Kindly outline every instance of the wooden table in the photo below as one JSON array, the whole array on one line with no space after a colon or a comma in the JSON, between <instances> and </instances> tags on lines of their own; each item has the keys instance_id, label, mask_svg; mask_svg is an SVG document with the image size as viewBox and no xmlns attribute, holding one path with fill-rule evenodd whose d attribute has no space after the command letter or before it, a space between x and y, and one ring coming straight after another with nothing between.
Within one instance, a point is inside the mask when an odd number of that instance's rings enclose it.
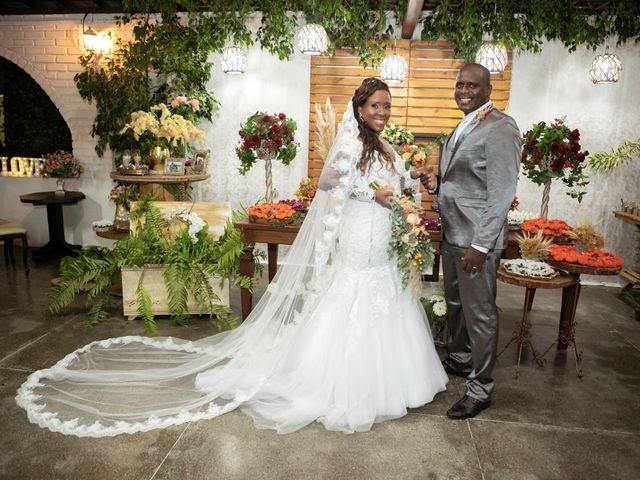
<instances>
[{"instance_id":1,"label":"wooden table","mask_svg":"<svg viewBox=\"0 0 640 480\"><path fill-rule=\"evenodd\" d=\"M528 315L531 310L535 294L537 288L553 289L562 288L562 299L559 328L558 349L566 349L570 339L575 349L575 330L574 321L577 298L576 289L579 293L579 282L574 276L567 273L561 273L555 277L548 279L541 279L525 277L509 273L502 265L497 271L497 279L502 282L526 288L523 309L522 320L516 324L513 336L498 355L502 354L512 342L516 342L518 349L516 372L516 381L519 377L519 370L522 351L528 345L531 349L538 366L544 366L544 353L540 355L531 342L528 330ZM582 377L582 371L577 367L578 376ZM579 357L576 351L577 366Z\"/></svg>"},{"instance_id":2,"label":"wooden table","mask_svg":"<svg viewBox=\"0 0 640 480\"><path fill-rule=\"evenodd\" d=\"M49 242L32 254L34 261L38 262L70 256L76 256L76 251L82 247L79 245L71 245L65 241L63 212L62 205L74 204L85 198L84 193L75 191L48 191L21 195L20 199L22 203L30 203L36 206L45 205L47 208L47 214L49 237Z\"/></svg>"},{"instance_id":3,"label":"wooden table","mask_svg":"<svg viewBox=\"0 0 640 480\"><path fill-rule=\"evenodd\" d=\"M531 279L510 274L501 267L498 272L498 280L526 288L525 299L523 309L523 323L526 322L527 312L531 310L535 294L536 288L562 288L562 299L559 323L559 331L557 341L557 349L564 350L571 346L576 363L576 372L579 377L584 376L581 367L582 354L578 352L576 341L576 327L575 316L581 291L580 274L597 275L615 275L619 273L620 268L595 268L574 263L547 260L546 262L561 273L561 278L567 278L566 282L558 280L558 277L548 280ZM542 357L546 354L553 344L543 352ZM539 364L538 359L534 351L534 356ZM520 325L520 329L527 326Z\"/></svg>"},{"instance_id":4,"label":"wooden table","mask_svg":"<svg viewBox=\"0 0 640 480\"><path fill-rule=\"evenodd\" d=\"M122 174L114 170L110 175L113 180L130 184L136 184L140 186L140 195L143 196L153 192L157 199L171 201L176 199L173 194L166 190L163 186L167 185L182 186L186 188L188 184L205 180L209 178L209 174L205 173L199 174L170 175L166 174L152 173L144 175L128 175Z\"/></svg>"},{"instance_id":5,"label":"wooden table","mask_svg":"<svg viewBox=\"0 0 640 480\"><path fill-rule=\"evenodd\" d=\"M247 243L248 247L243 254L240 261L240 274L253 277L255 270L255 266L253 250L256 243L267 243L268 277L269 283L273 278L277 270L278 244L291 245L295 239L301 226L289 226L281 227L272 225L255 223L247 221L236 222L235 227L242 231L245 243ZM242 320L246 319L252 308L252 293L247 289L241 288L241 300Z\"/></svg>"},{"instance_id":6,"label":"wooden table","mask_svg":"<svg viewBox=\"0 0 640 480\"><path fill-rule=\"evenodd\" d=\"M628 292L635 286L640 284L640 273L637 269L627 268L621 270L619 274L627 283L622 289L622 298L634 308L636 320L640 321L640 303L631 295L624 295ZM615 217L621 220L636 226L636 231L640 233L640 216L631 214L631 213L619 211L613 211Z\"/></svg>"}]
</instances>

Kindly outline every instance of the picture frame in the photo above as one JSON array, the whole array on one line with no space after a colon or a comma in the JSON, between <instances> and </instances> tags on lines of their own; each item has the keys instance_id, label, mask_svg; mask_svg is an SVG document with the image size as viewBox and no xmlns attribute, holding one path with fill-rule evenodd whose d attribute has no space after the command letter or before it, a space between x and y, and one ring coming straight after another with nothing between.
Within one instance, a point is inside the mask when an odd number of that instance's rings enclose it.
<instances>
[{"instance_id":1,"label":"picture frame","mask_svg":"<svg viewBox=\"0 0 640 480\"><path fill-rule=\"evenodd\" d=\"M193 157L192 171L196 174L202 174L206 173L207 168L210 154L210 150L195 150Z\"/></svg>"},{"instance_id":2,"label":"picture frame","mask_svg":"<svg viewBox=\"0 0 640 480\"><path fill-rule=\"evenodd\" d=\"M165 160L165 169L164 173L167 175L185 175L185 162L184 158L170 157Z\"/></svg>"}]
</instances>

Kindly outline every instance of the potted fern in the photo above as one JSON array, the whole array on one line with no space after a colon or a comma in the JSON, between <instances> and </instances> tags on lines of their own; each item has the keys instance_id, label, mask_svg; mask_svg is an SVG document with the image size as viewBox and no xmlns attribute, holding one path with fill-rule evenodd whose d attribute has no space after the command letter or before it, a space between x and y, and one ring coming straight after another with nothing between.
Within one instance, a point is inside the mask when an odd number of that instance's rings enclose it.
<instances>
[{"instance_id":1,"label":"potted fern","mask_svg":"<svg viewBox=\"0 0 640 480\"><path fill-rule=\"evenodd\" d=\"M219 330L227 330L237 325L237 320L228 305L221 304L216 282L233 281L237 287L253 289L254 278L239 275L240 257L246 247L240 231L233 226L240 213L228 221L220 238L214 239L207 234L207 226L194 215L190 215L184 220L185 226L174 235L167 235L170 230L170 221L145 198L131 214L131 219L138 227L127 237L117 242L113 248L95 247L84 248L77 257L64 257L60 265L61 278L48 294L48 312L54 315L70 304L79 293L87 293L88 318L86 322L88 326L96 325L106 320L111 300L111 295L119 281L122 270L133 267L140 270L137 283L133 287L137 304L136 316L141 318L148 333L154 335L158 333L153 307L155 302L143 278L160 267L166 290L168 310L174 324L185 325L194 303L197 313L208 313Z\"/></svg>"}]
</instances>

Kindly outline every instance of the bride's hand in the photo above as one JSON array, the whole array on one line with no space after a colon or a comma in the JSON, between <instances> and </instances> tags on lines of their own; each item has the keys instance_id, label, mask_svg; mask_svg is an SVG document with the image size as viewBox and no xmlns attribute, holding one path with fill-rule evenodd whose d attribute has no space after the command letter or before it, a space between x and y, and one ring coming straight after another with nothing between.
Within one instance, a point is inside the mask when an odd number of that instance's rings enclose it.
<instances>
[{"instance_id":1,"label":"bride's hand","mask_svg":"<svg viewBox=\"0 0 640 480\"><path fill-rule=\"evenodd\" d=\"M385 208L390 208L390 199L394 194L392 190L389 190L381 188L374 191L374 197L375 201Z\"/></svg>"}]
</instances>

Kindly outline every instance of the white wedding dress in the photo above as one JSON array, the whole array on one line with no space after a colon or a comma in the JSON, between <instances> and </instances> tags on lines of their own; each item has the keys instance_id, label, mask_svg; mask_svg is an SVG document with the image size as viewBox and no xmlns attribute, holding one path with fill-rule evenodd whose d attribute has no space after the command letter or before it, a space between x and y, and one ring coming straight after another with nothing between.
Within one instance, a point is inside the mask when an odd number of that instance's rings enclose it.
<instances>
[{"instance_id":1,"label":"white wedding dress","mask_svg":"<svg viewBox=\"0 0 640 480\"><path fill-rule=\"evenodd\" d=\"M293 432L317 420L328 429L349 433L369 430L374 423L404 416L408 408L422 406L446 388L447 378L437 355L423 309L409 289L403 289L395 260L386 252L391 232L389 211L373 201L369 184L372 180L400 192L404 166L398 157L395 172L376 162L365 176L354 166L363 147L355 140L353 115L346 115L320 181L320 188L297 239L275 277L248 319L237 329L194 342L170 338L125 337L95 342L69 355L53 367L33 373L18 391L17 402L26 410L31 421L51 430L78 436L106 436L144 431L217 416L238 407L252 417L257 427L274 429L281 433Z\"/></svg>"}]
</instances>

